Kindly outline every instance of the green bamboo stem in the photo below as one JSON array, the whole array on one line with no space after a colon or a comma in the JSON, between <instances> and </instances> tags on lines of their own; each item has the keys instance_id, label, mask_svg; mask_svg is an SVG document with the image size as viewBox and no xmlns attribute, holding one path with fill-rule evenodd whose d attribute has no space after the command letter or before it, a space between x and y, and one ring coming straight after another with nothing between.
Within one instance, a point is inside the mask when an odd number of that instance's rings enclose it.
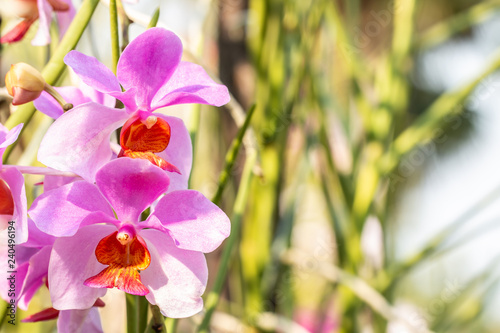
<instances>
[{"instance_id":1,"label":"green bamboo stem","mask_svg":"<svg viewBox=\"0 0 500 333\"><path fill-rule=\"evenodd\" d=\"M368 162L360 169L353 208L356 224L361 223L366 217L380 181L380 176L385 176L392 172L397 166L402 157L420 144L426 143L436 135L439 128L445 118L458 115L463 111L463 103L477 86L488 76L500 68L500 56L497 56L487 69L474 80L455 92L444 94L440 97L409 127L400 134L394 141L388 151L382 152L376 144L367 147Z\"/></svg>"},{"instance_id":2,"label":"green bamboo stem","mask_svg":"<svg viewBox=\"0 0 500 333\"><path fill-rule=\"evenodd\" d=\"M413 47L421 51L429 49L447 40L456 34L484 21L491 17L496 12L500 9L500 1L496 0L489 1L484 1L472 6L466 10L451 17L445 20L440 21L424 31L416 38Z\"/></svg>"},{"instance_id":3,"label":"green bamboo stem","mask_svg":"<svg viewBox=\"0 0 500 333\"><path fill-rule=\"evenodd\" d=\"M65 68L63 60L67 53L73 49L80 39L94 12L100 0L85 0L77 13L63 38L47 64L41 72L42 76L49 85L53 85L60 76ZM35 111L33 103L27 103L19 107L16 112L10 115L5 124L8 129L10 129L21 123L25 124L23 131L31 119ZM7 147L7 148L2 158L5 164L9 156L15 146L15 143Z\"/></svg>"},{"instance_id":4,"label":"green bamboo stem","mask_svg":"<svg viewBox=\"0 0 500 333\"><path fill-rule=\"evenodd\" d=\"M393 287L400 279L416 268L432 255L436 253L437 249L441 246L443 242L447 239L475 216L481 212L498 198L500 194L500 187L498 187L473 205L463 214L456 220L430 240L420 251L409 258L388 268L389 275L397 278L393 279L386 288L388 289Z\"/></svg>"},{"instance_id":5,"label":"green bamboo stem","mask_svg":"<svg viewBox=\"0 0 500 333\"><path fill-rule=\"evenodd\" d=\"M241 223L247 204L247 200L250 188L250 183L253 177L253 169L257 159L257 155L256 151L251 151L247 156L243 171L239 189L236 198L233 211L231 235L228 238L224 247L219 267L213 288L208 295L205 302L206 311L202 321L197 331L201 333L208 333L211 318L219 301L230 263L233 251L236 247L240 236L240 231Z\"/></svg>"},{"instance_id":6,"label":"green bamboo stem","mask_svg":"<svg viewBox=\"0 0 500 333\"><path fill-rule=\"evenodd\" d=\"M255 104L248 110L245 121L239 131L236 138L233 141L226 155L225 160L225 166L219 177L219 184L216 192L212 200L216 204L220 203L224 189L231 174L231 171L236 161L237 156L243 141L243 138L248 128L256 107Z\"/></svg>"},{"instance_id":7,"label":"green bamboo stem","mask_svg":"<svg viewBox=\"0 0 500 333\"><path fill-rule=\"evenodd\" d=\"M391 149L379 160L378 167L382 174L389 174L396 168L401 158L419 145L426 143L437 135L439 135L439 128L443 123L444 120L454 116L460 116L464 109L464 104L466 100L475 89L490 75L500 69L500 49L496 54L495 58L485 70L474 80L457 90L452 92L441 95L423 114L395 139ZM485 84L482 88L493 90L493 87L489 87ZM475 98L483 98L481 95Z\"/></svg>"},{"instance_id":8,"label":"green bamboo stem","mask_svg":"<svg viewBox=\"0 0 500 333\"><path fill-rule=\"evenodd\" d=\"M119 38L118 17L117 5L116 0L110 0L109 10L110 18L110 22L111 44L111 49L112 65L111 69L116 76L117 65L119 60L120 54Z\"/></svg>"},{"instance_id":9,"label":"green bamboo stem","mask_svg":"<svg viewBox=\"0 0 500 333\"><path fill-rule=\"evenodd\" d=\"M400 62L408 56L410 52L414 33L414 23L416 0L394 0L394 29L392 43L392 51L396 62ZM397 63L397 67L402 64Z\"/></svg>"}]
</instances>

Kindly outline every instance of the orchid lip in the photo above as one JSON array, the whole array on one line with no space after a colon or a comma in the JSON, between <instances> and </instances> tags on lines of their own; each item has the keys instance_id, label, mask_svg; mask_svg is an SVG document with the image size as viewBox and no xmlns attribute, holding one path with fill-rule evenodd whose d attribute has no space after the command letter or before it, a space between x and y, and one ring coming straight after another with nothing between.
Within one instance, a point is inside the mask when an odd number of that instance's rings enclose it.
<instances>
[{"instance_id":1,"label":"orchid lip","mask_svg":"<svg viewBox=\"0 0 500 333\"><path fill-rule=\"evenodd\" d=\"M177 167L155 154L164 151L168 146L171 136L171 129L169 124L166 120L150 115L144 119L138 117L132 117L123 125L120 136L120 142L121 150L117 157L124 157L137 158L149 160L153 164L164 170L171 172L181 173Z\"/></svg>"},{"instance_id":2,"label":"orchid lip","mask_svg":"<svg viewBox=\"0 0 500 333\"><path fill-rule=\"evenodd\" d=\"M98 274L89 278L84 281L85 286L97 288L111 288L115 287L130 294L139 295L143 296L149 293L148 288L142 284L139 272L149 267L151 256L144 241L135 231L133 225L124 225L117 231L103 238L96 247L95 253L97 261L108 266Z\"/></svg>"}]
</instances>

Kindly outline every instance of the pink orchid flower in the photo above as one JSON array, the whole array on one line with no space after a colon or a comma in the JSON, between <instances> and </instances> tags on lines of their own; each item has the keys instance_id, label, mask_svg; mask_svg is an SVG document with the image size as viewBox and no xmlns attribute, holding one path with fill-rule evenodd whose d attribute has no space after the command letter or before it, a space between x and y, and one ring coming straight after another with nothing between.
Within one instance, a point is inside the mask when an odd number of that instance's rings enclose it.
<instances>
[{"instance_id":1,"label":"pink orchid flower","mask_svg":"<svg viewBox=\"0 0 500 333\"><path fill-rule=\"evenodd\" d=\"M50 30L53 12L56 13L60 36L63 36L75 15L75 9L72 4L71 0L16 0L11 2L12 7L23 20L12 29L0 38L0 43L13 43L21 40L25 35L33 23L38 19L39 25L36 35L32 41L32 45L39 46L47 45L51 43Z\"/></svg>"},{"instance_id":2,"label":"pink orchid flower","mask_svg":"<svg viewBox=\"0 0 500 333\"><path fill-rule=\"evenodd\" d=\"M230 233L230 222L224 212L198 192L190 190L175 191L162 196L167 190L170 179L165 172L145 160L124 158L112 160L97 172L94 184L82 180L65 185L45 193L38 197L31 207L29 214L40 230L57 237L52 249L48 272L51 297L54 308L62 310L69 309L83 309L91 307L98 297L102 297L108 288L115 287L128 293L145 296L151 304L157 304L164 315L171 317L187 317L199 312L203 307L202 295L207 283L207 268L204 253L214 251ZM141 214L160 197L152 212L146 220L141 222Z\"/></svg>"},{"instance_id":3,"label":"pink orchid flower","mask_svg":"<svg viewBox=\"0 0 500 333\"><path fill-rule=\"evenodd\" d=\"M3 165L2 160L3 154L8 146L16 141L24 124L19 124L10 131L0 123L0 231L4 233L9 225L8 221L14 221L15 236L16 244L24 243L27 239L27 202L23 175L15 166Z\"/></svg>"},{"instance_id":4,"label":"pink orchid flower","mask_svg":"<svg viewBox=\"0 0 500 333\"><path fill-rule=\"evenodd\" d=\"M192 63L181 61L182 47L180 39L173 33L161 28L152 28L143 33L131 42L124 51L118 63L116 76L105 66L96 59L73 50L65 57L65 61L85 83L98 91L111 95L123 102L125 109L115 109L92 103L83 104L64 114L49 128L40 146L38 157L39 161L58 170L74 172L92 182L98 169L108 162L112 153L109 142L111 132L122 126L121 140L122 156L146 159L170 172L170 190L186 188L192 161L191 142L187 131L181 119L151 113L157 109L172 105L187 103L199 103L220 106L229 101L229 95L226 87L215 83L206 73L202 67Z\"/></svg>"},{"instance_id":5,"label":"pink orchid flower","mask_svg":"<svg viewBox=\"0 0 500 333\"><path fill-rule=\"evenodd\" d=\"M51 252L55 237L46 234L40 231L34 224L32 220L28 220L28 226L29 234L28 239L25 243L16 245L15 301L16 307L26 311L31 300L35 294L47 281L49 262ZM23 322L34 322L43 320L58 319L57 325L59 333L98 333L102 332L99 315L96 308L92 307L91 308L80 310L68 310L60 311L53 308L49 308L23 319ZM7 279L0 279L0 297L9 303L13 295L9 295L10 283L11 281ZM0 254L1 264L4 272L11 270L8 266L8 252L3 250ZM99 300L96 306L103 306L103 302Z\"/></svg>"}]
</instances>

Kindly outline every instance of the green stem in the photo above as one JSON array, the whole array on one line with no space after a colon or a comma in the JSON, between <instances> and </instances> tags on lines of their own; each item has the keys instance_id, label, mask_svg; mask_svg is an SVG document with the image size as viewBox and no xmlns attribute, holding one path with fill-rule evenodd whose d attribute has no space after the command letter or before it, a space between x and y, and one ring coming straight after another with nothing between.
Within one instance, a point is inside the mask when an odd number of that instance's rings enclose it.
<instances>
[{"instance_id":1,"label":"green stem","mask_svg":"<svg viewBox=\"0 0 500 333\"><path fill-rule=\"evenodd\" d=\"M94 12L100 0L85 0L73 20L61 42L47 64L41 72L47 84L53 85L60 76L65 68L65 65L63 60L67 53L73 49L80 39ZM25 123L23 130L31 119L35 111L33 103L29 103L20 106L15 113L11 114L4 125L10 129L21 123ZM8 146L3 156L4 163L6 163L15 144Z\"/></svg>"},{"instance_id":2,"label":"green stem","mask_svg":"<svg viewBox=\"0 0 500 333\"><path fill-rule=\"evenodd\" d=\"M178 319L176 318L168 318L168 316L165 320L165 324L166 332L176 332L177 325L178 323Z\"/></svg>"},{"instance_id":3,"label":"green stem","mask_svg":"<svg viewBox=\"0 0 500 333\"><path fill-rule=\"evenodd\" d=\"M74 107L73 106L71 103L67 103L61 95L50 85L46 83L45 82L44 90L52 96L60 105L63 109L65 111L67 111Z\"/></svg>"},{"instance_id":4,"label":"green stem","mask_svg":"<svg viewBox=\"0 0 500 333\"><path fill-rule=\"evenodd\" d=\"M232 222L232 227L231 234L228 238L224 247L219 268L213 288L208 295L205 303L206 307L206 312L201 324L198 328L198 332L208 333L211 317L219 301L228 270L232 253L240 236L241 221L245 210L251 181L253 177L253 168L257 159L257 155L256 151L252 151L247 156L237 196L235 201Z\"/></svg>"},{"instance_id":5,"label":"green stem","mask_svg":"<svg viewBox=\"0 0 500 333\"><path fill-rule=\"evenodd\" d=\"M483 91L476 96L476 99L483 98L484 93L493 94L493 86L483 82L484 79L496 71L500 68L500 49L499 49L493 62L474 80L464 86L459 90L441 95L425 112L395 139L390 150L383 155L378 162L378 166L382 174L389 174L397 167L401 158L415 148L420 144L424 143L443 133L440 128L445 120L458 116L463 112L465 101L478 86L482 85Z\"/></svg>"},{"instance_id":6,"label":"green stem","mask_svg":"<svg viewBox=\"0 0 500 333\"><path fill-rule=\"evenodd\" d=\"M497 0L492 0L490 1L481 2L443 21L440 21L426 30L419 34L414 42L414 47L420 51L426 50L450 39L454 35L486 20L499 11L500 2Z\"/></svg>"},{"instance_id":7,"label":"green stem","mask_svg":"<svg viewBox=\"0 0 500 333\"><path fill-rule=\"evenodd\" d=\"M442 245L442 244L459 230L469 221L478 214L483 211L496 200L497 200L500 195L500 187L498 187L474 204L463 214L456 220L430 240L420 251L404 261L389 267L390 275L397 278L391 280L385 289L390 289L412 270L418 266L437 251Z\"/></svg>"},{"instance_id":8,"label":"green stem","mask_svg":"<svg viewBox=\"0 0 500 333\"><path fill-rule=\"evenodd\" d=\"M192 146L193 156L193 165L195 165L196 152L197 144L197 139L196 141L198 131L199 131L201 111L201 104L195 104L190 114L189 120L187 124L187 128L190 136ZM192 171L189 177L188 184L188 188L191 188L191 183L193 174Z\"/></svg>"},{"instance_id":9,"label":"green stem","mask_svg":"<svg viewBox=\"0 0 500 333\"><path fill-rule=\"evenodd\" d=\"M159 19L160 11L160 7L158 7L155 11L148 25L147 29L154 27L156 27L157 24Z\"/></svg>"},{"instance_id":10,"label":"green stem","mask_svg":"<svg viewBox=\"0 0 500 333\"><path fill-rule=\"evenodd\" d=\"M109 10L110 16L110 21L111 43L112 67L113 74L116 74L117 65L120 55L119 39L118 18L117 7L116 0L110 0Z\"/></svg>"},{"instance_id":11,"label":"green stem","mask_svg":"<svg viewBox=\"0 0 500 333\"><path fill-rule=\"evenodd\" d=\"M136 315L137 311L137 296L129 294L126 294L126 299L127 321L127 333L138 333L138 319Z\"/></svg>"},{"instance_id":12,"label":"green stem","mask_svg":"<svg viewBox=\"0 0 500 333\"><path fill-rule=\"evenodd\" d=\"M136 295L126 294L127 323L127 333L143 333L147 326L148 303L145 297Z\"/></svg>"},{"instance_id":13,"label":"green stem","mask_svg":"<svg viewBox=\"0 0 500 333\"><path fill-rule=\"evenodd\" d=\"M152 317L144 332L145 333L165 333L171 330L167 330L164 321L165 319L157 305L150 305L151 313L152 313Z\"/></svg>"},{"instance_id":14,"label":"green stem","mask_svg":"<svg viewBox=\"0 0 500 333\"><path fill-rule=\"evenodd\" d=\"M2 309L0 313L0 329L1 329L6 320L7 311L7 307L8 303L6 301L2 301L1 309Z\"/></svg>"},{"instance_id":15,"label":"green stem","mask_svg":"<svg viewBox=\"0 0 500 333\"><path fill-rule=\"evenodd\" d=\"M222 197L223 192L226 185L239 152L244 136L249 125L253 114L256 108L254 103L250 108L247 113L245 121L239 130L237 137L233 141L230 148L227 153L225 159L225 166L219 178L219 183L217 191L212 200L215 204L219 203Z\"/></svg>"}]
</instances>

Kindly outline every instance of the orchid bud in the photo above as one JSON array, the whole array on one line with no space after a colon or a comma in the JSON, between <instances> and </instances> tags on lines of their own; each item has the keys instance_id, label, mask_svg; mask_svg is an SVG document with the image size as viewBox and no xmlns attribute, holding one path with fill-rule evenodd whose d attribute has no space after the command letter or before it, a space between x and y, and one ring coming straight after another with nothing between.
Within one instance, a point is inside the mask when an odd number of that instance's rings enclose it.
<instances>
[{"instance_id":1,"label":"orchid bud","mask_svg":"<svg viewBox=\"0 0 500 333\"><path fill-rule=\"evenodd\" d=\"M5 78L6 86L8 92L13 98L12 105L18 105L28 103L38 98L44 89L45 85L45 81L38 70L25 63L18 63L12 66Z\"/></svg>"}]
</instances>

